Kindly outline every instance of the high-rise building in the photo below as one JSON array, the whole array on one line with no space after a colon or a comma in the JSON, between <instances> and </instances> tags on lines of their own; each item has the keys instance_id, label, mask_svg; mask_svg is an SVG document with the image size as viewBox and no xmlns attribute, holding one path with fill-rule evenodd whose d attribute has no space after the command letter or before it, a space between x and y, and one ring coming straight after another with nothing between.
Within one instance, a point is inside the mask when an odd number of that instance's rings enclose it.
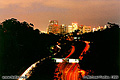
<instances>
[{"instance_id":1,"label":"high-rise building","mask_svg":"<svg viewBox=\"0 0 120 80\"><path fill-rule=\"evenodd\" d=\"M97 31L100 30L100 26L98 26L97 29Z\"/></svg>"},{"instance_id":2,"label":"high-rise building","mask_svg":"<svg viewBox=\"0 0 120 80\"><path fill-rule=\"evenodd\" d=\"M66 25L65 24L61 24L63 25L60 25L59 30L60 34L66 34L68 31L68 29Z\"/></svg>"},{"instance_id":3,"label":"high-rise building","mask_svg":"<svg viewBox=\"0 0 120 80\"><path fill-rule=\"evenodd\" d=\"M94 32L98 30L96 28L92 28L92 32Z\"/></svg>"},{"instance_id":4,"label":"high-rise building","mask_svg":"<svg viewBox=\"0 0 120 80\"><path fill-rule=\"evenodd\" d=\"M83 25L79 25L81 26L78 26L79 32L81 35L83 32Z\"/></svg>"},{"instance_id":5,"label":"high-rise building","mask_svg":"<svg viewBox=\"0 0 120 80\"><path fill-rule=\"evenodd\" d=\"M47 31L48 35L50 33L56 34L59 33L59 29L58 22L57 20L49 20L49 23Z\"/></svg>"},{"instance_id":6,"label":"high-rise building","mask_svg":"<svg viewBox=\"0 0 120 80\"><path fill-rule=\"evenodd\" d=\"M91 32L91 26L83 26L83 33L87 33Z\"/></svg>"},{"instance_id":7,"label":"high-rise building","mask_svg":"<svg viewBox=\"0 0 120 80\"><path fill-rule=\"evenodd\" d=\"M72 25L68 25L68 33L74 32L73 31L73 29Z\"/></svg>"},{"instance_id":8,"label":"high-rise building","mask_svg":"<svg viewBox=\"0 0 120 80\"><path fill-rule=\"evenodd\" d=\"M73 32L78 29L78 23L72 23Z\"/></svg>"}]
</instances>

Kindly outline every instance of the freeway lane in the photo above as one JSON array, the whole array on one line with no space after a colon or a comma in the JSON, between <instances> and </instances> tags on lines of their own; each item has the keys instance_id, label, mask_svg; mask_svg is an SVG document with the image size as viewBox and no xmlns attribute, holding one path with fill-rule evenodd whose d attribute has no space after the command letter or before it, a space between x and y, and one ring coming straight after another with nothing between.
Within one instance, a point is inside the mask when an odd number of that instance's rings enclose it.
<instances>
[{"instance_id":1,"label":"freeway lane","mask_svg":"<svg viewBox=\"0 0 120 80\"><path fill-rule=\"evenodd\" d=\"M70 54L66 56L64 60L63 58L63 62L65 63L60 63L57 65L59 67L55 69L57 70L54 71L59 70L60 70L60 73L62 73L62 75L61 79L62 78L63 80L67 80L64 78L66 77L62 77L65 76L65 74L63 74L64 71L65 72L63 69L65 65L66 67L66 62L65 62L66 58L68 58L74 53L75 49L74 45L73 47L72 45L72 49L70 53L68 53ZM59 76L53 76L56 77L59 79L60 79ZM56 74L57 73L55 73L55 74Z\"/></svg>"},{"instance_id":2,"label":"freeway lane","mask_svg":"<svg viewBox=\"0 0 120 80\"><path fill-rule=\"evenodd\" d=\"M72 50L67 52L71 52L63 59L63 63L61 63L57 64L57 68L55 69L55 73L53 74L57 74L53 77L56 78L53 80L81 80L80 75L81 73L82 77L85 75L85 71L80 70L80 65L77 63L70 63L66 62L66 59L72 57L74 56L72 56L76 49L74 48L77 47L72 45L71 47L73 47L69 50ZM36 68L36 64L40 64L42 62L46 60L46 58L50 58L50 60L52 56L51 56L44 58L30 66L21 76L27 76L28 79L31 75L31 71L34 69L32 68ZM89 42L86 41L84 42L86 45L83 51L82 50L82 54L81 52L79 57L78 55L79 58L84 56L82 55L85 54L87 50L88 50L90 46L89 47ZM27 80L25 79L19 78L18 80ZM52 54L55 56L57 53Z\"/></svg>"},{"instance_id":3,"label":"freeway lane","mask_svg":"<svg viewBox=\"0 0 120 80\"><path fill-rule=\"evenodd\" d=\"M72 46L72 49L69 55L68 56L67 55L65 59L69 57L73 54L75 50L75 46Z\"/></svg>"},{"instance_id":4,"label":"freeway lane","mask_svg":"<svg viewBox=\"0 0 120 80\"><path fill-rule=\"evenodd\" d=\"M83 76L87 75L86 74L86 71L85 71L81 69L80 70L80 65L77 63L69 63L65 61L67 58L72 57L73 52L75 55L74 51L75 53L75 46L72 46L71 52L64 58L66 59L63 59L63 62L58 64L57 66L58 68L59 73L57 73L61 76L55 76L57 77L53 80L81 80ZM85 47L81 53L80 52L80 56L77 57L81 60L82 60L84 53L85 55L87 51L88 51L90 47L89 43L91 42L86 41L82 41L86 44ZM59 74L60 73L62 74Z\"/></svg>"}]
</instances>

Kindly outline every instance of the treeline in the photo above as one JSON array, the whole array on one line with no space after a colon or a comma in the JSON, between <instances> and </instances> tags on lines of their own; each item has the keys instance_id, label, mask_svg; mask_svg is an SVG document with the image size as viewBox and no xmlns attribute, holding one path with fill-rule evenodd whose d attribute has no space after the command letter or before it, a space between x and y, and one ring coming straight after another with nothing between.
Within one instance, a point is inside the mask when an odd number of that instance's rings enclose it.
<instances>
[{"instance_id":1,"label":"treeline","mask_svg":"<svg viewBox=\"0 0 120 80\"><path fill-rule=\"evenodd\" d=\"M37 29L34 30L34 25L30 23L29 25L27 22L24 21L24 22L17 21L19 20L12 18L7 20L6 20L1 23L0 26L0 60L0 76L7 75L18 75L20 74L32 64L42 58L48 56L50 52L49 51L49 46L54 45L55 45L58 40L59 40L59 36L58 36L51 34L47 35L49 34L39 33L41 32Z\"/></svg>"}]
</instances>

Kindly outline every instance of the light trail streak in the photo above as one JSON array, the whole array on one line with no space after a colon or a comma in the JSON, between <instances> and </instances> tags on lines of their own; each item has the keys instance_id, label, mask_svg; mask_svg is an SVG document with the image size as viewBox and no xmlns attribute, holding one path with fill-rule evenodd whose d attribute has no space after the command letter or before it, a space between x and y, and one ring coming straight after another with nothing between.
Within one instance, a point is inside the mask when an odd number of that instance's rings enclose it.
<instances>
[{"instance_id":1,"label":"light trail streak","mask_svg":"<svg viewBox=\"0 0 120 80\"><path fill-rule=\"evenodd\" d=\"M63 60L63 63L60 63L56 66L58 66L60 72L62 72L62 75L61 80L81 80L80 74L82 77L86 75L86 71L85 71L81 69L79 69L79 64L75 63L70 63L66 64L65 60L67 60L65 59L69 57L74 53L75 49L75 46L72 46L72 49L70 53L69 52L69 56L68 54ZM91 42L86 41L82 41L85 42L86 45L84 49L80 55L79 57L81 61L83 57L83 54L87 54L85 53L89 50L90 46L89 43ZM58 78L60 78L59 75Z\"/></svg>"},{"instance_id":2,"label":"light trail streak","mask_svg":"<svg viewBox=\"0 0 120 80\"><path fill-rule=\"evenodd\" d=\"M73 63L72 67L70 69L67 74L67 79L65 80L70 80L70 74L72 71L75 65L75 63Z\"/></svg>"},{"instance_id":3,"label":"light trail streak","mask_svg":"<svg viewBox=\"0 0 120 80\"><path fill-rule=\"evenodd\" d=\"M67 80L68 71L75 65L71 64L70 64L68 69L69 70L65 71L65 80Z\"/></svg>"},{"instance_id":4,"label":"light trail streak","mask_svg":"<svg viewBox=\"0 0 120 80\"><path fill-rule=\"evenodd\" d=\"M32 72L30 71L37 66L35 65L41 62L39 61L38 61L36 62L29 67L20 77L27 77L25 78L20 78L17 80L27 80L25 79L30 77Z\"/></svg>"},{"instance_id":5,"label":"light trail streak","mask_svg":"<svg viewBox=\"0 0 120 80\"><path fill-rule=\"evenodd\" d=\"M61 69L65 66L65 62L64 62L66 58L70 57L74 52L75 51L75 47L73 46L72 45L72 49L68 56L65 57L65 59L63 59L63 63L60 63L57 65L60 71L61 72L65 72ZM74 63L73 62L73 64L74 64ZM63 75L62 74L62 76L63 76ZM65 78L65 80L66 80L66 79Z\"/></svg>"},{"instance_id":6,"label":"light trail streak","mask_svg":"<svg viewBox=\"0 0 120 80\"><path fill-rule=\"evenodd\" d=\"M84 77L86 73L87 72L81 69L82 70L78 71L82 76L83 77Z\"/></svg>"},{"instance_id":7,"label":"light trail streak","mask_svg":"<svg viewBox=\"0 0 120 80\"><path fill-rule=\"evenodd\" d=\"M75 77L75 80L78 80L78 75L79 77L78 72L78 67L75 71L75 75L74 73ZM79 67L79 64L78 65Z\"/></svg>"},{"instance_id":8,"label":"light trail streak","mask_svg":"<svg viewBox=\"0 0 120 80\"><path fill-rule=\"evenodd\" d=\"M76 64L74 70L73 71L72 80L77 80L75 77L76 73L75 75L76 70L77 72L78 64Z\"/></svg>"},{"instance_id":9,"label":"light trail streak","mask_svg":"<svg viewBox=\"0 0 120 80\"><path fill-rule=\"evenodd\" d=\"M74 45L73 47L72 45L72 49L70 53L65 59L69 57L74 53L75 49Z\"/></svg>"},{"instance_id":10,"label":"light trail streak","mask_svg":"<svg viewBox=\"0 0 120 80\"><path fill-rule=\"evenodd\" d=\"M85 55L87 51L88 51L90 47L89 43L91 43L87 41L83 41L87 44L86 45L84 49L80 55L79 58L81 61L83 58L83 52Z\"/></svg>"},{"instance_id":11,"label":"light trail streak","mask_svg":"<svg viewBox=\"0 0 120 80\"><path fill-rule=\"evenodd\" d=\"M31 76L33 68L37 67L36 66L36 64L40 63L40 61L38 61L36 62L30 66L30 67L25 70L25 72L23 72L23 74L17 79L20 80L25 80ZM49 56L45 58L41 59L41 61L45 60L46 58L50 58L58 53L54 53L52 56ZM55 45L59 48L58 52L60 52L61 47L59 45ZM20 78L22 77L27 77L25 78Z\"/></svg>"},{"instance_id":12,"label":"light trail streak","mask_svg":"<svg viewBox=\"0 0 120 80\"><path fill-rule=\"evenodd\" d=\"M72 45L72 49L70 53L67 57L66 56L64 60L63 58L63 61L67 58L71 56L74 52L75 51L75 47L73 46ZM61 63L60 63L56 66L60 66Z\"/></svg>"},{"instance_id":13,"label":"light trail streak","mask_svg":"<svg viewBox=\"0 0 120 80\"><path fill-rule=\"evenodd\" d=\"M62 79L65 80L66 73L67 69L69 69L71 66L68 64L67 64L63 71Z\"/></svg>"}]
</instances>

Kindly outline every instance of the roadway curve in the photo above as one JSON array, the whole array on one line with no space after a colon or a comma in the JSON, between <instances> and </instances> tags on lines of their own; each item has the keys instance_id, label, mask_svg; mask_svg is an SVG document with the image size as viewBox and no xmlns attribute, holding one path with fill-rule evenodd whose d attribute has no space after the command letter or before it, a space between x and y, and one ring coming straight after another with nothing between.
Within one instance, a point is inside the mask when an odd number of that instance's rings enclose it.
<instances>
[{"instance_id":1,"label":"roadway curve","mask_svg":"<svg viewBox=\"0 0 120 80\"><path fill-rule=\"evenodd\" d=\"M60 63L58 64L56 69L55 72L56 75L54 77L55 79L53 80L81 80L83 76L87 75L86 74L86 71L85 71L81 69L80 70L80 65L77 63L67 63L65 60L65 59L70 57L74 52L75 50L75 46L72 46L72 49L70 53L68 53L70 54L66 56L64 60L63 58L63 63ZM83 56L84 53L85 55L88 50L90 46L88 41L83 41L87 44L86 45L84 49L81 54L80 53L79 59L82 60Z\"/></svg>"}]
</instances>

